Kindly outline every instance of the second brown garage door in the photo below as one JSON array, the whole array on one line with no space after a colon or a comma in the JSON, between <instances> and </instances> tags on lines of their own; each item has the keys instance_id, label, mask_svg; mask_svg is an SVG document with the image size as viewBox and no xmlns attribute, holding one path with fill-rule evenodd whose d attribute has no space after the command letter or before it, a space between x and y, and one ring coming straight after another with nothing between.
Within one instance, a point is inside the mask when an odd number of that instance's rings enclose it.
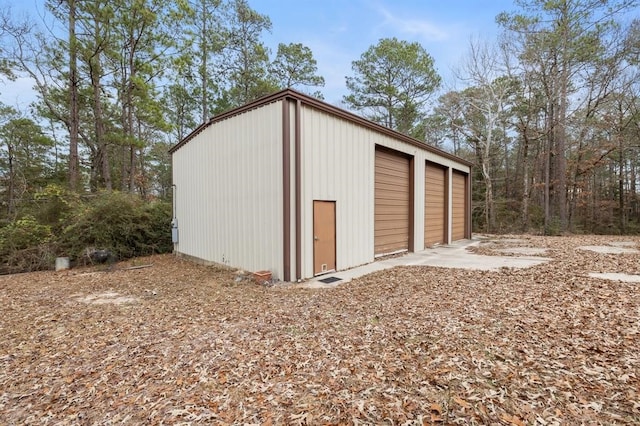
<instances>
[{"instance_id":1,"label":"second brown garage door","mask_svg":"<svg viewBox=\"0 0 640 426\"><path fill-rule=\"evenodd\" d=\"M425 247L430 247L437 244L444 244L446 240L445 232L446 228L446 202L447 198L446 185L446 169L437 165L431 163L427 163L425 173Z\"/></svg>"},{"instance_id":2,"label":"second brown garage door","mask_svg":"<svg viewBox=\"0 0 640 426\"><path fill-rule=\"evenodd\" d=\"M391 253L409 249L410 207L410 160L406 157L387 150L376 149L375 154L375 210L374 251L376 255Z\"/></svg>"},{"instance_id":3,"label":"second brown garage door","mask_svg":"<svg viewBox=\"0 0 640 426\"><path fill-rule=\"evenodd\" d=\"M467 203L466 184L467 178L466 174L454 171L452 174L452 240L454 241L466 238Z\"/></svg>"}]
</instances>

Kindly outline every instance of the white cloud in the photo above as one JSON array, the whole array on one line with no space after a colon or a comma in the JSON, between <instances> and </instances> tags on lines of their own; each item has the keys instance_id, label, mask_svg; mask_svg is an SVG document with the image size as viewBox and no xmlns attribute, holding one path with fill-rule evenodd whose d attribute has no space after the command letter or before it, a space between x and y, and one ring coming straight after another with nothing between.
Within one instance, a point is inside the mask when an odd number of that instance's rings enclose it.
<instances>
[{"instance_id":1,"label":"white cloud","mask_svg":"<svg viewBox=\"0 0 640 426\"><path fill-rule=\"evenodd\" d=\"M450 36L448 32L443 28L425 19L406 18L395 15L385 8L381 6L378 6L377 11L383 18L382 27L390 27L400 34L407 34L421 38L427 41L442 41L448 39Z\"/></svg>"}]
</instances>

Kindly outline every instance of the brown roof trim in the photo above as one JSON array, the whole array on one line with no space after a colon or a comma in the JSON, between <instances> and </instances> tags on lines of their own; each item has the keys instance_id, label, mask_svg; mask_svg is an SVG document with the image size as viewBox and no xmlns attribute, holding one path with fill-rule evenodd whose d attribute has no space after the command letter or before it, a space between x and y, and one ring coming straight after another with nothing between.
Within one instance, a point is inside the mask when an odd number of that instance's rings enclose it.
<instances>
[{"instance_id":1,"label":"brown roof trim","mask_svg":"<svg viewBox=\"0 0 640 426\"><path fill-rule=\"evenodd\" d=\"M202 124L188 135L181 141L169 150L171 154L181 147L211 124L279 100L285 98L292 98L301 102L301 103L352 122L356 123L380 133L402 141L414 146L471 167L473 163L435 147L431 146L411 137L368 120L355 114L291 89L285 89L283 90L261 98L242 106L213 117L207 122Z\"/></svg>"}]
</instances>

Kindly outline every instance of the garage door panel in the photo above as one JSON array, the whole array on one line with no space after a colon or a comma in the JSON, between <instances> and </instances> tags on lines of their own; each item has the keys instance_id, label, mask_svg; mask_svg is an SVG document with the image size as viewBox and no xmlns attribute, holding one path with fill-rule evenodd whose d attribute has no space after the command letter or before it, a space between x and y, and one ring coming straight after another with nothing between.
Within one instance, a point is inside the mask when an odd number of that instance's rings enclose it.
<instances>
[{"instance_id":1,"label":"garage door panel","mask_svg":"<svg viewBox=\"0 0 640 426\"><path fill-rule=\"evenodd\" d=\"M402 175L409 174L405 169L404 158L402 160L404 161L397 161L395 160L389 161L385 158L381 159L384 163L380 165L378 169L380 173L393 174L397 173Z\"/></svg>"},{"instance_id":2,"label":"garage door panel","mask_svg":"<svg viewBox=\"0 0 640 426\"><path fill-rule=\"evenodd\" d=\"M385 213L381 214L377 214L375 215L376 221L379 221L380 223L389 222L399 222L401 223L408 222L407 218L403 215L401 214L391 213L383 214Z\"/></svg>"},{"instance_id":3,"label":"garage door panel","mask_svg":"<svg viewBox=\"0 0 640 426\"><path fill-rule=\"evenodd\" d=\"M399 215L403 217L405 217L403 213L398 213L397 210L396 204L390 201L391 204L379 204L377 205L375 217L378 218L384 218L380 215L386 215L390 214L395 215Z\"/></svg>"},{"instance_id":4,"label":"garage door panel","mask_svg":"<svg viewBox=\"0 0 640 426\"><path fill-rule=\"evenodd\" d=\"M405 186L407 178L403 180L399 180L395 181L388 180L376 182L376 190L379 191L378 194L379 196L388 193L400 194L408 199L408 194L404 192L398 192L398 186Z\"/></svg>"},{"instance_id":5,"label":"garage door panel","mask_svg":"<svg viewBox=\"0 0 640 426\"><path fill-rule=\"evenodd\" d=\"M380 231L380 235L388 235L393 232L398 233L403 232L409 222L400 223L394 222L396 223L383 223L376 225L375 230Z\"/></svg>"},{"instance_id":6,"label":"garage door panel","mask_svg":"<svg viewBox=\"0 0 640 426\"><path fill-rule=\"evenodd\" d=\"M380 205L382 206L386 205L387 206L396 206L396 211L398 210L397 207L398 204L407 204L409 200L408 198L397 194L391 194L380 200ZM404 214L404 211L399 212Z\"/></svg>"},{"instance_id":7,"label":"garage door panel","mask_svg":"<svg viewBox=\"0 0 640 426\"><path fill-rule=\"evenodd\" d=\"M454 172L452 175L452 238L454 241L466 238L465 232L466 216L467 211L466 200L466 181L467 183L466 175L459 172Z\"/></svg>"},{"instance_id":8,"label":"garage door panel","mask_svg":"<svg viewBox=\"0 0 640 426\"><path fill-rule=\"evenodd\" d=\"M409 192L410 166L410 160L400 154L377 149L375 153L375 214L374 235L375 245L374 250L375 254L382 254L409 249L409 212L410 196Z\"/></svg>"},{"instance_id":9,"label":"garage door panel","mask_svg":"<svg viewBox=\"0 0 640 426\"><path fill-rule=\"evenodd\" d=\"M387 237L392 238L396 241L402 242L407 241L407 237L400 234L400 232L405 228L393 228L389 229L379 229L377 230L379 238L380 237Z\"/></svg>"},{"instance_id":10,"label":"garage door panel","mask_svg":"<svg viewBox=\"0 0 640 426\"><path fill-rule=\"evenodd\" d=\"M391 253L399 251L405 250L401 248L399 249L394 249L394 247L402 246L402 245L406 244L408 240L400 237L396 233L395 235L383 236L378 237L378 246L386 250L379 254Z\"/></svg>"},{"instance_id":11,"label":"garage door panel","mask_svg":"<svg viewBox=\"0 0 640 426\"><path fill-rule=\"evenodd\" d=\"M425 170L425 247L429 247L437 244L442 244L446 242L446 237L445 233L446 229L446 177L447 169L431 163L427 163Z\"/></svg>"},{"instance_id":12,"label":"garage door panel","mask_svg":"<svg viewBox=\"0 0 640 426\"><path fill-rule=\"evenodd\" d=\"M404 177L408 176L408 171L404 169L404 165L399 167L394 164L393 165L385 166L384 165L377 168L377 174L380 175L394 177L392 176Z\"/></svg>"},{"instance_id":13,"label":"garage door panel","mask_svg":"<svg viewBox=\"0 0 640 426\"><path fill-rule=\"evenodd\" d=\"M409 199L409 194L405 192L406 190L405 183L400 181L396 183L390 182L381 182L376 184L377 190L377 194L378 198L383 198L386 196L392 195L401 196L401 198Z\"/></svg>"}]
</instances>

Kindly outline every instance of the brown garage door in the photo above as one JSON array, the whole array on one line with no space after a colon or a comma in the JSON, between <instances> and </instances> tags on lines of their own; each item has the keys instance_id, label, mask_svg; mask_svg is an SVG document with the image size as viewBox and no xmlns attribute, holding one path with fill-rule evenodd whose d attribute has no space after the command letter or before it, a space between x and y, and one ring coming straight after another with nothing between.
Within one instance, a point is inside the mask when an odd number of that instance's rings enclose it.
<instances>
[{"instance_id":1,"label":"brown garage door","mask_svg":"<svg viewBox=\"0 0 640 426\"><path fill-rule=\"evenodd\" d=\"M446 240L445 236L446 222L446 202L447 198L446 189L446 169L431 163L427 163L425 173L425 247L430 247L436 244L443 244Z\"/></svg>"},{"instance_id":2,"label":"brown garage door","mask_svg":"<svg viewBox=\"0 0 640 426\"><path fill-rule=\"evenodd\" d=\"M454 171L452 174L452 240L454 241L466 238L465 227L466 229L466 214L467 210L466 201L466 175L462 173Z\"/></svg>"},{"instance_id":3,"label":"brown garage door","mask_svg":"<svg viewBox=\"0 0 640 426\"><path fill-rule=\"evenodd\" d=\"M375 149L375 211L374 250L376 255L384 254L409 249L410 175L410 159L386 150Z\"/></svg>"}]
</instances>

